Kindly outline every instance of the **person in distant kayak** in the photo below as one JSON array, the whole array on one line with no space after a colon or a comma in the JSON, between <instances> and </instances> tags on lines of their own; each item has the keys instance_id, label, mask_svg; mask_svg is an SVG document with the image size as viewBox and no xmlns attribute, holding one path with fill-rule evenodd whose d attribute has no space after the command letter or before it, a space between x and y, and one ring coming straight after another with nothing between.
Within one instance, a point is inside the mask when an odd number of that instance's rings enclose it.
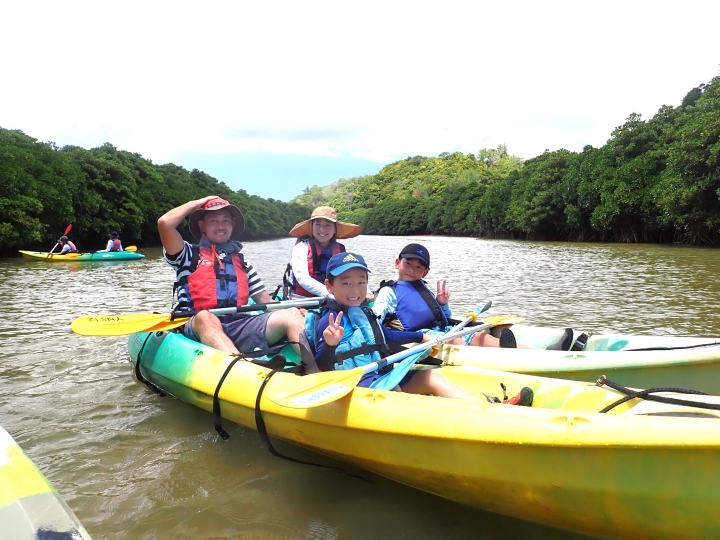
<instances>
[{"instance_id":1,"label":"person in distant kayak","mask_svg":"<svg viewBox=\"0 0 720 540\"><path fill-rule=\"evenodd\" d=\"M122 245L120 238L119 240L119 235L116 231L112 231L109 235L109 239L106 248L103 250L99 250L99 252L119 252L124 251Z\"/></svg>"},{"instance_id":2,"label":"person in distant kayak","mask_svg":"<svg viewBox=\"0 0 720 540\"><path fill-rule=\"evenodd\" d=\"M289 308L255 315L239 314L218 317L206 310L215 308L246 305L250 297L257 303L272 302L270 296L253 266L244 259L239 238L244 229L244 217L236 206L217 196L210 196L191 201L171 210L159 218L158 226L166 260L176 271L177 281L178 309L199 310L181 329L186 337L231 354L246 353L265 349L288 338L298 353L298 336L304 328L304 318L297 308ZM177 229L188 215L190 232L200 243L195 246L184 240ZM318 372L317 367L305 361L306 373Z\"/></svg>"},{"instance_id":3,"label":"person in distant kayak","mask_svg":"<svg viewBox=\"0 0 720 540\"><path fill-rule=\"evenodd\" d=\"M58 240L57 244L61 246L60 254L73 253L77 253L78 250L74 243L70 241L67 236L63 235ZM52 253L55 248L53 248Z\"/></svg>"},{"instance_id":4,"label":"person in distant kayak","mask_svg":"<svg viewBox=\"0 0 720 540\"><path fill-rule=\"evenodd\" d=\"M395 263L398 274L398 281L382 282L373 304L372 310L381 322L392 328L425 332L435 335L442 335L451 327L448 320L451 316L449 304L450 294L447 288L446 280L437 280L437 293L433 294L423 279L428 274L430 266L430 255L428 250L420 244L412 243L402 249ZM506 328L501 331L500 338L481 332L453 340L452 344L512 348L534 348L516 342L515 337L510 329ZM573 334L572 329L566 329L559 341L546 348L550 350L569 350L572 344Z\"/></svg>"},{"instance_id":5,"label":"person in distant kayak","mask_svg":"<svg viewBox=\"0 0 720 540\"><path fill-rule=\"evenodd\" d=\"M315 360L322 371L349 370L369 364L389 355L389 343L398 344L418 343L430 341L431 337L423 332L391 330L380 325L371 310L363 305L366 297L369 270L362 256L349 252L334 255L328 262L327 269L326 288L334 295L335 301L317 313L311 310L306 315L306 333L314 335L316 347ZM408 393L478 401L482 400L446 378L440 369L410 371L399 383L395 389ZM509 399L506 403L531 406L533 395L531 388L525 388L515 398ZM375 371L363 375L357 386L368 387L382 375Z\"/></svg>"},{"instance_id":6,"label":"person in distant kayak","mask_svg":"<svg viewBox=\"0 0 720 540\"><path fill-rule=\"evenodd\" d=\"M293 249L291 259L283 279L283 295L285 299L321 296L325 296L329 294L325 284L327 263L333 255L346 251L345 246L336 240L341 239L352 238L361 234L362 230L360 226L354 224L338 221L335 209L328 206L321 206L314 209L310 218L295 225L289 234L298 239Z\"/></svg>"}]
</instances>

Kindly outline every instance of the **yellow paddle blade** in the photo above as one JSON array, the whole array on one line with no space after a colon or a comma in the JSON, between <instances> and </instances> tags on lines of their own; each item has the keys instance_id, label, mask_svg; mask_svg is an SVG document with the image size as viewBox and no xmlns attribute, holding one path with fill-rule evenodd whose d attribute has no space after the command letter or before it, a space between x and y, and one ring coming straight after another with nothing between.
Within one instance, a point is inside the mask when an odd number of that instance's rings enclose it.
<instances>
[{"instance_id":1,"label":"yellow paddle blade","mask_svg":"<svg viewBox=\"0 0 720 540\"><path fill-rule=\"evenodd\" d=\"M349 393L356 387L364 373L363 368L359 367L351 370L324 372L303 376L283 377L285 378L274 377L264 393L270 400L279 405L290 408L308 408L320 406L337 400Z\"/></svg>"},{"instance_id":2,"label":"yellow paddle blade","mask_svg":"<svg viewBox=\"0 0 720 540\"><path fill-rule=\"evenodd\" d=\"M78 334L88 336L115 336L126 335L138 332L161 330L166 330L180 326L187 322L189 318L177 318L171 322L170 315L144 313L146 314L135 314L83 316L75 319L71 325L72 331Z\"/></svg>"},{"instance_id":3,"label":"yellow paddle blade","mask_svg":"<svg viewBox=\"0 0 720 540\"><path fill-rule=\"evenodd\" d=\"M524 322L525 318L517 316L511 316L500 315L496 316L483 319L483 323L489 323L493 326L507 325L518 324Z\"/></svg>"},{"instance_id":4,"label":"yellow paddle blade","mask_svg":"<svg viewBox=\"0 0 720 540\"><path fill-rule=\"evenodd\" d=\"M179 327L183 325L188 322L189 318L177 318L171 322L169 319L163 322L142 330L133 331L133 333L140 332L158 332L171 330Z\"/></svg>"},{"instance_id":5,"label":"yellow paddle blade","mask_svg":"<svg viewBox=\"0 0 720 540\"><path fill-rule=\"evenodd\" d=\"M64 255L64 257L66 260L75 259L79 257L80 257L81 253L68 253Z\"/></svg>"},{"instance_id":6,"label":"yellow paddle blade","mask_svg":"<svg viewBox=\"0 0 720 540\"><path fill-rule=\"evenodd\" d=\"M135 252L137 251L137 247L135 246L129 246L123 249L126 251L131 252Z\"/></svg>"}]
</instances>

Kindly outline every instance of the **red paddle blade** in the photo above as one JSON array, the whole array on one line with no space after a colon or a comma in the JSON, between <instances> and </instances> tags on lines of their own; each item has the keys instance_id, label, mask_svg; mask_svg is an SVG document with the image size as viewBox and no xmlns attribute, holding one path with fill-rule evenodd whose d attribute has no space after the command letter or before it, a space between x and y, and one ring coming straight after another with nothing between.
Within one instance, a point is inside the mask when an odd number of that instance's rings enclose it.
<instances>
[{"instance_id":1,"label":"red paddle blade","mask_svg":"<svg viewBox=\"0 0 720 540\"><path fill-rule=\"evenodd\" d=\"M63 234L66 235L69 233L72 228L72 223L70 223L65 230Z\"/></svg>"}]
</instances>

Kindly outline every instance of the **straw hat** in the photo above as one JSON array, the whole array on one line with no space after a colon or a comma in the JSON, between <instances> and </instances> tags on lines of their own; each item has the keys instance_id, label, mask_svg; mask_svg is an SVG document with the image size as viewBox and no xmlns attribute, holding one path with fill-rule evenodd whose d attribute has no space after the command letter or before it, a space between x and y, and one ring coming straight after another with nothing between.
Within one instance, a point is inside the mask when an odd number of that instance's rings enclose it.
<instances>
[{"instance_id":1,"label":"straw hat","mask_svg":"<svg viewBox=\"0 0 720 540\"><path fill-rule=\"evenodd\" d=\"M245 226L244 218L240 210L234 205L219 197L217 197L207 201L201 208L194 211L190 216L188 225L191 233L195 238L199 239L203 236L197 224L207 211L215 211L223 209L229 209L235 222L231 238L237 241L244 230Z\"/></svg>"},{"instance_id":2,"label":"straw hat","mask_svg":"<svg viewBox=\"0 0 720 540\"><path fill-rule=\"evenodd\" d=\"M336 239L352 238L358 236L362 231L361 227L355 224L338 221L336 212L332 207L326 206L321 206L314 209L309 219L296 224L290 232L290 236L299 238L305 236L313 236L312 220L317 219L324 219L336 223Z\"/></svg>"}]
</instances>

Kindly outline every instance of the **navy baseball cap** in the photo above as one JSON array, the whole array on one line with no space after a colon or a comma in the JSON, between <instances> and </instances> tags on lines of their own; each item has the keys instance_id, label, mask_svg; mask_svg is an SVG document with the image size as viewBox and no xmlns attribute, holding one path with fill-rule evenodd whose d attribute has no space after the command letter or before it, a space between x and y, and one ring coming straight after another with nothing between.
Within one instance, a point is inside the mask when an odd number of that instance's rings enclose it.
<instances>
[{"instance_id":1,"label":"navy baseball cap","mask_svg":"<svg viewBox=\"0 0 720 540\"><path fill-rule=\"evenodd\" d=\"M331 275L337 276L352 268L361 268L369 272L370 272L362 256L360 255L348 252L345 252L334 255L329 259L326 272Z\"/></svg>"},{"instance_id":2,"label":"navy baseball cap","mask_svg":"<svg viewBox=\"0 0 720 540\"><path fill-rule=\"evenodd\" d=\"M416 243L412 243L404 247L400 253L399 258L412 259L410 258L418 259L423 262L429 270L430 264L430 256L428 251L425 247L421 245Z\"/></svg>"}]
</instances>

